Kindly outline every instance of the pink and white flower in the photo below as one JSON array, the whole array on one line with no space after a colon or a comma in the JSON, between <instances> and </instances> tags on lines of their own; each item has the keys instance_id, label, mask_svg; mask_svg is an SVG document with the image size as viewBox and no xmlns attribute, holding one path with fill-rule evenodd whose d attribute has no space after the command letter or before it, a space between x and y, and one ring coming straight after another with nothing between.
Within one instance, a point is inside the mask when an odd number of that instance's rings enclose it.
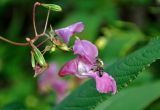
<instances>
[{"instance_id":1,"label":"pink and white flower","mask_svg":"<svg viewBox=\"0 0 160 110\"><path fill-rule=\"evenodd\" d=\"M75 42L73 49L75 55L76 54L77 56L78 57L68 62L63 66L59 72L59 74L60 76L71 75L69 74L77 76L79 78L87 78L89 77L95 79L96 83L96 87L99 92L101 93L105 93L112 92L114 95L116 92L116 81L113 79L114 78L107 73L105 72L104 71L102 76L99 75L99 71L95 71L94 69L97 65L97 63L98 51L96 46L90 42L86 40L83 40L77 39Z\"/></svg>"}]
</instances>

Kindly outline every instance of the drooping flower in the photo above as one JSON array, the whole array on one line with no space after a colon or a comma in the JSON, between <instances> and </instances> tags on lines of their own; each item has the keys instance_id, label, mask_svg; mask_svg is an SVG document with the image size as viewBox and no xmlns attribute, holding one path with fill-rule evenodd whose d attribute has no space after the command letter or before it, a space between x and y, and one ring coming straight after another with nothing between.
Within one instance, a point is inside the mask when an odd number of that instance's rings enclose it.
<instances>
[{"instance_id":1,"label":"drooping flower","mask_svg":"<svg viewBox=\"0 0 160 110\"><path fill-rule=\"evenodd\" d=\"M73 49L74 53L74 54L78 55L77 58L74 59L68 62L63 66L59 72L59 75L62 76L68 75L71 74L77 76L79 78L85 78L89 77L95 79L96 83L96 87L99 92L101 93L105 93L112 92L114 95L116 92L116 82L113 78L113 77L108 74L109 73L103 72L101 67L99 67L97 56L98 56L98 51L95 45L90 42L86 40L82 40L78 39L75 42ZM101 75L102 73L102 77Z\"/></svg>"},{"instance_id":2,"label":"drooping flower","mask_svg":"<svg viewBox=\"0 0 160 110\"><path fill-rule=\"evenodd\" d=\"M43 67L37 63L34 68L35 72L34 77L35 77L43 73L46 69L46 67Z\"/></svg>"},{"instance_id":3,"label":"drooping flower","mask_svg":"<svg viewBox=\"0 0 160 110\"><path fill-rule=\"evenodd\" d=\"M57 100L56 100L58 104L61 100L63 100L66 95L67 95L68 87L69 85L67 81L65 80L60 79L57 74L57 69L56 64L52 63L47 71L44 72L46 73L41 74L40 79L39 77L38 84L39 90L43 93L45 93L51 90L54 90L56 92L57 96Z\"/></svg>"},{"instance_id":4,"label":"drooping flower","mask_svg":"<svg viewBox=\"0 0 160 110\"><path fill-rule=\"evenodd\" d=\"M83 31L84 27L83 23L82 22L78 22L76 23L75 23L67 27L55 30L55 33L63 39L64 43L68 43L70 39L71 36L73 36L73 34L78 33Z\"/></svg>"}]
</instances>

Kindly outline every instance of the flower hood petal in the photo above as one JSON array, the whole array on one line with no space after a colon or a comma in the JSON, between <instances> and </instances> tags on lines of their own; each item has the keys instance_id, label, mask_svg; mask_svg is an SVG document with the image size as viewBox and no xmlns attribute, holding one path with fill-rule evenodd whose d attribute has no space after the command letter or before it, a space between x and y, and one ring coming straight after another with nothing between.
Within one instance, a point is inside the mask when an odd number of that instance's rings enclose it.
<instances>
[{"instance_id":1,"label":"flower hood petal","mask_svg":"<svg viewBox=\"0 0 160 110\"><path fill-rule=\"evenodd\" d=\"M63 77L63 76L71 74L74 75L77 73L77 68L78 64L77 66L78 63L77 59L74 59L70 61L65 64L64 65L60 70L58 74Z\"/></svg>"},{"instance_id":2,"label":"flower hood petal","mask_svg":"<svg viewBox=\"0 0 160 110\"><path fill-rule=\"evenodd\" d=\"M98 55L98 50L96 46L90 42L86 40L82 40L78 39L75 41L75 43L73 48L74 54L80 55L81 58L85 58L85 59L89 61L87 62L94 63L96 58Z\"/></svg>"},{"instance_id":3,"label":"flower hood petal","mask_svg":"<svg viewBox=\"0 0 160 110\"><path fill-rule=\"evenodd\" d=\"M40 81L51 81L55 79L57 79L58 75L57 74L57 68L56 64L52 63L52 65L51 63L49 67L39 78Z\"/></svg>"},{"instance_id":4,"label":"flower hood petal","mask_svg":"<svg viewBox=\"0 0 160 110\"><path fill-rule=\"evenodd\" d=\"M73 36L73 34L77 33L82 32L84 28L84 24L82 22L78 22L76 23L75 23L67 27L55 30L55 33L63 39L65 43L68 43L70 39L71 36Z\"/></svg>"}]
</instances>

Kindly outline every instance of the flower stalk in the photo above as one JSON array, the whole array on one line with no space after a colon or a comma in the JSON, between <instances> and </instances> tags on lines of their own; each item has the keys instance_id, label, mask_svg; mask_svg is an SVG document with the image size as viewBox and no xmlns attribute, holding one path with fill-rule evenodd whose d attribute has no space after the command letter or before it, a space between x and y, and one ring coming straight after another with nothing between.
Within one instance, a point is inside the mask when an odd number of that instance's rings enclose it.
<instances>
[{"instance_id":1,"label":"flower stalk","mask_svg":"<svg viewBox=\"0 0 160 110\"><path fill-rule=\"evenodd\" d=\"M16 46L28 46L30 44L28 43L20 43L9 40L1 36L0 35L0 40L4 41L5 42L9 43Z\"/></svg>"}]
</instances>

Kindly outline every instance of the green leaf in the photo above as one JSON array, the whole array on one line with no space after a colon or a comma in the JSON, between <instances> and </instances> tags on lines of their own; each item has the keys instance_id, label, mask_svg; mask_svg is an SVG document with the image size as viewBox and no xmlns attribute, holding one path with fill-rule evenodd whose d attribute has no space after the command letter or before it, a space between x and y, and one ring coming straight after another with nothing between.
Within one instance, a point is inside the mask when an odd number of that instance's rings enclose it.
<instances>
[{"instance_id":1,"label":"green leaf","mask_svg":"<svg viewBox=\"0 0 160 110\"><path fill-rule=\"evenodd\" d=\"M160 110L160 105L159 107L160 103L160 96L157 100L153 100L155 101L153 102L148 106L147 106L145 110Z\"/></svg>"},{"instance_id":2,"label":"green leaf","mask_svg":"<svg viewBox=\"0 0 160 110\"><path fill-rule=\"evenodd\" d=\"M159 98L160 96L160 81L158 82L156 82L147 84L140 86L129 88L125 90L122 91L114 97L112 97L109 99L98 105L95 109L96 110L144 110L144 108L145 108L151 103L155 100Z\"/></svg>"},{"instance_id":3,"label":"green leaf","mask_svg":"<svg viewBox=\"0 0 160 110\"><path fill-rule=\"evenodd\" d=\"M42 6L53 11L62 11L62 9L59 5L51 4L41 4L41 6Z\"/></svg>"},{"instance_id":4,"label":"green leaf","mask_svg":"<svg viewBox=\"0 0 160 110\"><path fill-rule=\"evenodd\" d=\"M138 73L142 71L144 68L148 66L155 61L155 60L160 58L160 40L155 40L153 41L143 48L136 51L123 59L120 60L110 65L106 68L106 72L110 73L115 79L116 81L118 90L119 90L124 87L125 87L137 77ZM62 102L58 105L56 106L54 110L88 110L93 109L102 102L108 99L111 95L112 94L102 94L98 93L95 87L95 83L92 79L81 86L77 89L71 94Z\"/></svg>"}]
</instances>

